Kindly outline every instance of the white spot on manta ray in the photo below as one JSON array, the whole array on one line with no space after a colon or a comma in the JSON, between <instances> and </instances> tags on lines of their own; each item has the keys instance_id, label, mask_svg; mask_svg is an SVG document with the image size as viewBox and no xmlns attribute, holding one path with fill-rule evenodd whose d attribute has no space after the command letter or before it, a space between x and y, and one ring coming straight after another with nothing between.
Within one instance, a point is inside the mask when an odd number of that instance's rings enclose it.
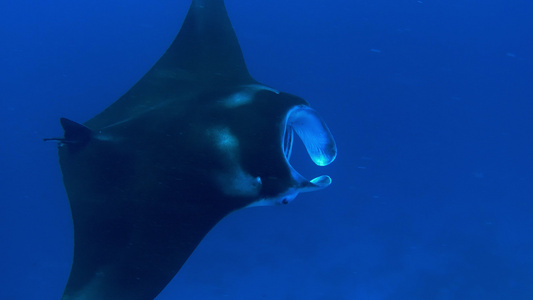
<instances>
[{"instance_id":1,"label":"white spot on manta ray","mask_svg":"<svg viewBox=\"0 0 533 300\"><path fill-rule=\"evenodd\" d=\"M227 153L232 156L237 149L239 144L238 139L233 135L229 129L230 128L212 128L207 131L208 136L212 137L215 143L219 149Z\"/></svg>"},{"instance_id":2,"label":"white spot on manta ray","mask_svg":"<svg viewBox=\"0 0 533 300\"><path fill-rule=\"evenodd\" d=\"M249 84L251 85L246 85L241 88L243 89L238 92L233 94L225 99L223 100L227 107L235 107L243 105L248 103L252 100L254 95L259 91L265 90L270 91L279 95L279 91L263 85L259 84Z\"/></svg>"},{"instance_id":3,"label":"white spot on manta ray","mask_svg":"<svg viewBox=\"0 0 533 300\"><path fill-rule=\"evenodd\" d=\"M230 196L255 196L259 193L262 184L260 177L254 177L243 171L239 161L239 141L231 132L229 128L223 127L221 128L212 128L207 131L207 135L211 137L219 150L226 156L227 168L223 170L216 171L216 176L215 177L219 187L224 194Z\"/></svg>"},{"instance_id":4,"label":"white spot on manta ray","mask_svg":"<svg viewBox=\"0 0 533 300\"><path fill-rule=\"evenodd\" d=\"M249 174L245 172L238 166L231 170L226 173L222 172L217 176L217 180L222 191L225 195L232 196L253 197L258 195L261 189L262 183L260 177L254 177Z\"/></svg>"}]
</instances>

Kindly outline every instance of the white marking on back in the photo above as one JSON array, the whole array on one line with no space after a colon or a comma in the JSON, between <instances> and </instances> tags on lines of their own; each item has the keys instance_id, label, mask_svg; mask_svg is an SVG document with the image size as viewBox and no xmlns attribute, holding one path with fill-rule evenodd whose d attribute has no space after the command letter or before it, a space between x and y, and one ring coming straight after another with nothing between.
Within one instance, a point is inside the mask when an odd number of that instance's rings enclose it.
<instances>
[{"instance_id":1,"label":"white marking on back","mask_svg":"<svg viewBox=\"0 0 533 300\"><path fill-rule=\"evenodd\" d=\"M265 90L270 91L279 95L279 91L263 85L257 84L252 84L243 86L242 90L233 94L225 99L225 103L227 107L237 107L251 102L256 93L260 91Z\"/></svg>"}]
</instances>

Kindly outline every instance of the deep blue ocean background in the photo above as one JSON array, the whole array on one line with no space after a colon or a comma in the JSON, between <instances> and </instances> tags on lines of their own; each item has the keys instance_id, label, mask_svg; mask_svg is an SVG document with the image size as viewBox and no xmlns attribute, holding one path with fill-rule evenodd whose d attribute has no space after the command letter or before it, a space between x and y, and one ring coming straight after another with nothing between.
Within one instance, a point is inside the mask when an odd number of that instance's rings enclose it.
<instances>
[{"instance_id":1,"label":"deep blue ocean background","mask_svg":"<svg viewBox=\"0 0 533 300\"><path fill-rule=\"evenodd\" d=\"M305 98L325 118L338 143L339 157L328 168L315 167L300 146L292 156L298 171L309 177L328 173L334 181L330 189L301 195L288 206L244 209L227 217L206 238L173 281L157 299L366 299L533 299L533 11L532 0L422 0L292 1L226 0L226 5L252 76L263 83ZM69 208L61 177L55 143L42 143L42 137L61 136L60 116L84 122L115 101L135 83L163 53L178 32L190 1L59 1L3 0L0 4L0 299L59 299L70 270L73 238Z\"/></svg>"}]
</instances>

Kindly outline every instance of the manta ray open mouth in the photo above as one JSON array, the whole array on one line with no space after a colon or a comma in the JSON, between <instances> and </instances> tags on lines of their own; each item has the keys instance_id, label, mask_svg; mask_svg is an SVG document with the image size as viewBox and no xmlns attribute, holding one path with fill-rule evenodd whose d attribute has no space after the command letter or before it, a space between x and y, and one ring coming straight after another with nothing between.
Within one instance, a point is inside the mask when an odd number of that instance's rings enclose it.
<instances>
[{"instance_id":1,"label":"manta ray open mouth","mask_svg":"<svg viewBox=\"0 0 533 300\"><path fill-rule=\"evenodd\" d=\"M337 154L337 150L335 142L327 126L315 110L305 105L297 105L286 114L283 138L283 149L287 163L289 166L293 177L299 184L294 188L299 192L303 192L312 191L324 188L330 185L332 180L329 176L323 175L310 180L306 179L293 168L289 161L291 155L294 136L294 132L298 135L302 141L310 157L315 164L319 166L326 166L335 160Z\"/></svg>"}]
</instances>

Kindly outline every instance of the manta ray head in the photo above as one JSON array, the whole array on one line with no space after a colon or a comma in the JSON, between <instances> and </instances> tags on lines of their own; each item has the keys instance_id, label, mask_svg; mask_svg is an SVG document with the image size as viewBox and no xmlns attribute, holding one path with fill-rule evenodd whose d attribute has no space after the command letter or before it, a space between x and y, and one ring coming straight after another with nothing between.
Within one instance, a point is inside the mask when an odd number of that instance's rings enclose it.
<instances>
[{"instance_id":1,"label":"manta ray head","mask_svg":"<svg viewBox=\"0 0 533 300\"><path fill-rule=\"evenodd\" d=\"M238 92L233 92L222 101L227 110L222 114L231 116L226 122L231 125L225 129L211 130L215 133L217 145L229 154L224 158L231 163L231 170L223 172L218 176L220 185L226 194L249 196L254 200L247 206L264 206L290 203L300 192L316 191L331 185L331 177L324 175L309 180L304 177L291 165L290 160L295 134L300 138L312 161L319 166L325 166L333 162L337 154L336 144L327 126L317 112L308 105L306 101L296 96L257 84L241 87Z\"/></svg>"}]
</instances>

